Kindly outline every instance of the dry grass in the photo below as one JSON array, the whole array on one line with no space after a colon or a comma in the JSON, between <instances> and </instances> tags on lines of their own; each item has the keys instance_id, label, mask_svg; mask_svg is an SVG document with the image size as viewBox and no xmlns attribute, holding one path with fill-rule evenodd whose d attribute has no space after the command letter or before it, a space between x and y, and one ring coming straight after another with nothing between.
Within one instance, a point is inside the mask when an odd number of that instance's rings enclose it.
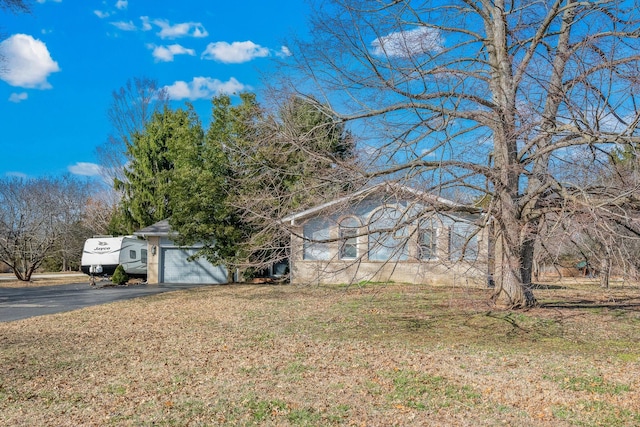
<instances>
[{"instance_id":1,"label":"dry grass","mask_svg":"<svg viewBox=\"0 0 640 427\"><path fill-rule=\"evenodd\" d=\"M79 274L71 276L61 274L60 277L33 277L31 281L26 282L15 279L7 280L0 280L0 288L23 288L59 285L64 285L72 283L89 283L89 277L85 275ZM2 276L6 278L11 277L16 278L12 275L5 274Z\"/></svg>"},{"instance_id":2,"label":"dry grass","mask_svg":"<svg viewBox=\"0 0 640 427\"><path fill-rule=\"evenodd\" d=\"M0 425L350 425L563 426L640 426L640 288L620 285L606 292L589 285L550 286L536 291L544 307L517 313L492 311L486 303L487 290L470 287L455 287L373 284L355 287L323 287L228 285L167 294L0 325Z\"/></svg>"}]
</instances>

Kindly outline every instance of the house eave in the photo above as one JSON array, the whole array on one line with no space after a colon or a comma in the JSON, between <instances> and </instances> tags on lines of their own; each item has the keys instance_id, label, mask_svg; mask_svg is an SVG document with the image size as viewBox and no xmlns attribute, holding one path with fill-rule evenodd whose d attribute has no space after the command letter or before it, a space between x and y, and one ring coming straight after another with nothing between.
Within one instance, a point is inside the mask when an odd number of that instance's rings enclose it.
<instances>
[{"instance_id":1,"label":"house eave","mask_svg":"<svg viewBox=\"0 0 640 427\"><path fill-rule=\"evenodd\" d=\"M460 211L467 211L471 213L482 213L481 209L471 206L458 203L429 193L396 183L383 182L370 187L365 188L356 192L291 215L286 216L282 220L283 223L288 223L293 227L297 221L311 217L323 211L332 207L361 197L365 197L378 191L402 193L409 193L419 198L427 200L435 206L439 206L442 209L448 209Z\"/></svg>"}]
</instances>

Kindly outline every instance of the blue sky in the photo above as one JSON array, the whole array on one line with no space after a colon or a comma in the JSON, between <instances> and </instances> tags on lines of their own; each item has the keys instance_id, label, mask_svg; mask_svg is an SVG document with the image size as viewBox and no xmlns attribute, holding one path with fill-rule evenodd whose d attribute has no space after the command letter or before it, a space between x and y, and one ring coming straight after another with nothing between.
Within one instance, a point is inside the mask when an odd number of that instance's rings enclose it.
<instances>
[{"instance_id":1,"label":"blue sky","mask_svg":"<svg viewBox=\"0 0 640 427\"><path fill-rule=\"evenodd\" d=\"M5 58L0 76L1 134L0 177L14 176L27 177L53 176L68 173L89 177L97 172L95 148L105 141L110 130L106 115L111 99L111 92L125 84L127 79L146 76L157 80L160 85L165 86L177 107L188 101L194 104L203 122L208 123L210 100L216 94L248 90L259 91L261 72L269 70L274 58L288 56L285 39L295 33L303 33L308 13L304 0L264 0L224 1L115 0L99 1L77 0L33 0L31 14L11 14L0 11L1 52Z\"/></svg>"}]
</instances>

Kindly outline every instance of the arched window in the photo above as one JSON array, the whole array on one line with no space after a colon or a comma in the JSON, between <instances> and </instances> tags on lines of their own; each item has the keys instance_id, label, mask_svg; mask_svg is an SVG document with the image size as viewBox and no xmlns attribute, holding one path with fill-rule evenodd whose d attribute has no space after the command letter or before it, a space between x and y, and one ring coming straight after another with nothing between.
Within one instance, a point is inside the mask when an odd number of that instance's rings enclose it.
<instances>
[{"instance_id":1,"label":"arched window","mask_svg":"<svg viewBox=\"0 0 640 427\"><path fill-rule=\"evenodd\" d=\"M358 258L357 240L358 230L360 225L359 221L353 217L348 217L339 222L339 236L340 242L339 255L339 259L349 260Z\"/></svg>"},{"instance_id":2,"label":"arched window","mask_svg":"<svg viewBox=\"0 0 640 427\"><path fill-rule=\"evenodd\" d=\"M398 210L394 208L382 208L373 213L369 222L369 260L374 261L384 261L393 260L400 261L408 259L407 242L409 234L406 225L403 225L403 214Z\"/></svg>"}]
</instances>

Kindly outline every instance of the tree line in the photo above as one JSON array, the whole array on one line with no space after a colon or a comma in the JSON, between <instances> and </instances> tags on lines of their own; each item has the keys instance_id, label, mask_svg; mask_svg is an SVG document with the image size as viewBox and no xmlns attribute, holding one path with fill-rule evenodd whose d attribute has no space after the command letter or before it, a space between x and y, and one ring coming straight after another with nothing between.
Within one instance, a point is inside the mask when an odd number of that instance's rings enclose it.
<instances>
[{"instance_id":1,"label":"tree line","mask_svg":"<svg viewBox=\"0 0 640 427\"><path fill-rule=\"evenodd\" d=\"M108 231L108 221L113 208L106 201L96 198L91 182L75 179L69 175L57 178L0 178L0 263L20 280L29 281L36 270L42 268L47 271L78 271L84 242L86 238L94 234L101 234Z\"/></svg>"}]
</instances>

